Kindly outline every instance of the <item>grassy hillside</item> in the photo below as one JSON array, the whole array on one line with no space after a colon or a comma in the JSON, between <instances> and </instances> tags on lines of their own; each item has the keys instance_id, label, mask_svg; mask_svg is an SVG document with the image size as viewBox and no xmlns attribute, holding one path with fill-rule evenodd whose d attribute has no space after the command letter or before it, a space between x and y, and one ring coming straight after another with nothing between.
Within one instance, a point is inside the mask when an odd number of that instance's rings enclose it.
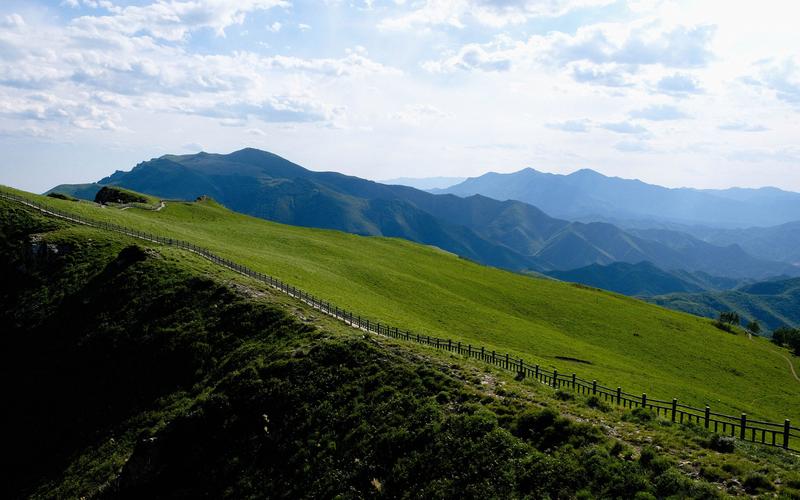
<instances>
[{"instance_id":1,"label":"grassy hillside","mask_svg":"<svg viewBox=\"0 0 800 500\"><path fill-rule=\"evenodd\" d=\"M0 320L3 325L0 386L7 404L3 422L9 431L2 448L5 478L0 488L2 498L547 498L706 498L774 492L791 499L800 495L799 458L781 451L716 440L695 426L670 424L645 412L610 409L598 400L579 398L528 381L522 382L463 358L363 334L324 317L248 279L216 267L194 255L47 218L0 199Z\"/></svg>"},{"instance_id":2,"label":"grassy hillside","mask_svg":"<svg viewBox=\"0 0 800 500\"><path fill-rule=\"evenodd\" d=\"M792 377L781 351L761 339L748 340L744 335L732 335L714 328L708 320L670 311L620 295L510 273L474 264L437 249L395 239L356 236L339 232L286 226L230 212L212 201L193 203L170 203L161 211L103 209L91 204L48 200L54 206L94 218L188 240L255 269L273 275L350 309L361 311L372 317L415 330L511 352L566 373L574 370L586 378L595 378L607 386L621 385L625 391L661 398L679 397L682 402L699 406L709 403L715 411L735 413L743 411L754 417L800 421L800 384Z\"/></svg>"}]
</instances>

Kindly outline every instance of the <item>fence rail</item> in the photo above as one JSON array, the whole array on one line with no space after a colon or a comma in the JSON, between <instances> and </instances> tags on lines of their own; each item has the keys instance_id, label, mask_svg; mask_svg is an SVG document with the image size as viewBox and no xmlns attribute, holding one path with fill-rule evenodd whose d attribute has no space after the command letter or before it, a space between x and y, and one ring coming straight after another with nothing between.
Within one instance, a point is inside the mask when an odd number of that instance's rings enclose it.
<instances>
[{"instance_id":1,"label":"fence rail","mask_svg":"<svg viewBox=\"0 0 800 500\"><path fill-rule=\"evenodd\" d=\"M0 192L0 197L35 209L44 214L76 223L115 232L139 239L193 252L217 264L266 284L352 327L396 339L414 342L482 361L515 373L521 378L530 378L556 389L563 388L588 396L593 396L624 408L647 408L675 423L695 423L713 432L751 442L800 452L800 428L792 427L789 418L782 423L770 422L749 419L745 413L735 416L712 412L709 406L698 408L678 403L677 398L669 401L650 398L645 394L637 395L623 392L621 387L613 388L602 386L595 380L589 381L572 374L559 373L557 369L550 370L506 353L501 353L468 343L426 335L377 322L354 312L336 306L274 277L258 272L217 255L206 249L185 241L144 232L111 223L93 220L74 214L64 212L39 202L10 193Z\"/></svg>"}]
</instances>

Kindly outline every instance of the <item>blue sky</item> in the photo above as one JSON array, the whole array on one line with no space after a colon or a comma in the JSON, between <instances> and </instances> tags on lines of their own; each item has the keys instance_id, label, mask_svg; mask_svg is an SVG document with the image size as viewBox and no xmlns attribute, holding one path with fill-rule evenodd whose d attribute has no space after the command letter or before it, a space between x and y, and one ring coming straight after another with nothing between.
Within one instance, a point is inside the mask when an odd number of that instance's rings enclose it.
<instances>
[{"instance_id":1,"label":"blue sky","mask_svg":"<svg viewBox=\"0 0 800 500\"><path fill-rule=\"evenodd\" d=\"M800 37L795 25L800 12L797 2L550 0L334 0L320 1L264 0L4 0L0 6L0 183L40 192L58 183L90 181L164 153L227 152L249 146L272 151L315 170L335 170L372 179L431 176L475 176L490 170L508 172L528 167L561 174L584 168L671 186L715 187L772 185L800 191Z\"/></svg>"}]
</instances>

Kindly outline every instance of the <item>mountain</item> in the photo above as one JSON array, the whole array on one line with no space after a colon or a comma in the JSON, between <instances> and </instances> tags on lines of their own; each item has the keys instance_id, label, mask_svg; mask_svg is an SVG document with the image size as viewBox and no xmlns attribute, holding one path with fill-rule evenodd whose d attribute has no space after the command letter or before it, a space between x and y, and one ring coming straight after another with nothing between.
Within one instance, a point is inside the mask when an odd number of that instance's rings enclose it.
<instances>
[{"instance_id":1,"label":"mountain","mask_svg":"<svg viewBox=\"0 0 800 500\"><path fill-rule=\"evenodd\" d=\"M716 227L738 228L774 226L800 220L800 194L774 188L710 190L683 188L672 189L633 180L605 176L587 168L568 175L544 173L528 168L517 172L508 174L490 173L466 180L460 184L432 192L468 196L479 194L500 200L517 200L535 205L551 215L572 220L647 220Z\"/></svg>"},{"instance_id":2,"label":"mountain","mask_svg":"<svg viewBox=\"0 0 800 500\"><path fill-rule=\"evenodd\" d=\"M736 311L747 321L756 320L770 331L782 326L800 327L800 278L787 279L761 282L745 285L734 290L696 293L673 293L652 297L647 300L668 308L706 317L717 317L721 312Z\"/></svg>"},{"instance_id":3,"label":"mountain","mask_svg":"<svg viewBox=\"0 0 800 500\"><path fill-rule=\"evenodd\" d=\"M288 224L341 230L357 234L399 237L435 246L481 263L518 271L564 270L592 264L607 264L618 261L634 263L647 260L665 269L683 269L742 277L760 277L797 273L800 269L790 265L759 260L747 254L737 246L719 247L697 240L679 247L643 239L605 223L575 223L551 217L534 206L518 201L499 201L479 194L464 198L450 194L437 195L405 186L386 185L333 172L313 172L273 154L253 149L246 149L225 155L203 153L183 156L169 155L139 164L129 172L118 172L100 181L99 185L115 185L170 199L194 199L201 195L208 195L236 211ZM53 189L71 192L66 186Z\"/></svg>"},{"instance_id":4,"label":"mountain","mask_svg":"<svg viewBox=\"0 0 800 500\"><path fill-rule=\"evenodd\" d=\"M649 412L612 407L602 400L515 379L509 372L416 344L358 332L247 277L211 264L193 253L48 217L0 198L0 364L4 411L4 477L0 487L1 498L442 498L718 498L720 489L737 496L753 493L751 473L778 496L792 498L797 459L794 454L735 445L698 427L655 424ZM231 213L213 202L169 203L160 211L106 207L26 196L77 215L170 234L175 231L194 242L221 247L225 258L265 258L259 268L294 277L301 286L319 285L333 274L333 290L362 296L361 304L393 309L420 295L442 302L452 299L438 282L449 282L452 265L467 273L475 298L503 308L512 290L500 287L487 294L480 277L509 275L407 242L284 226ZM658 379L650 363L675 363L678 369L663 380L692 394L707 377L684 377L688 366L714 374L713 409L732 398L753 399L753 390L772 392L758 411L779 401L792 380L785 365L773 366L778 348L717 331L706 321L604 293L538 280L564 300L554 306L579 313L596 302L603 303L584 317L610 348L620 341L639 345L619 374L640 370L647 385ZM570 331L561 341L579 345L579 325L564 317L552 325ZM642 337L631 340L630 329L614 329L630 308ZM366 257L329 266L330 250ZM543 337L558 338L542 327L527 345L547 351ZM509 274L535 300L535 280ZM670 342L675 336L688 343L688 357L660 355L661 346L679 354L684 342ZM718 348L700 357L690 351L704 340ZM394 272L405 270L413 286L403 290ZM407 262L432 261L424 275ZM718 468L720 457L737 465L729 471ZM702 476L677 464L689 459ZM376 265L381 280L372 281L369 266ZM527 319L525 315L511 314L509 324ZM602 365L578 365L583 369L602 369ZM380 264L387 252L391 267ZM313 252L315 260L296 260ZM514 307L527 303L522 293ZM644 446L650 441L671 446Z\"/></svg>"},{"instance_id":5,"label":"mountain","mask_svg":"<svg viewBox=\"0 0 800 500\"><path fill-rule=\"evenodd\" d=\"M800 220L776 226L768 227L753 227L742 229L726 229L703 227L690 227L682 230L702 240L715 245L724 245L737 244L750 254L759 256L768 260L795 263L800 263Z\"/></svg>"},{"instance_id":6,"label":"mountain","mask_svg":"<svg viewBox=\"0 0 800 500\"><path fill-rule=\"evenodd\" d=\"M336 231L285 225L236 213L207 198L194 202L170 202L160 211L137 208L126 209L38 197L52 207L83 217L169 237L173 235L249 267L271 275L368 318L427 335L450 338L465 345L484 346L487 351L510 352L563 373L574 373L604 385L667 400L678 396L684 403L702 407L710 401L716 411L773 419L800 418L796 402L799 389L784 363L778 363L777 348L765 342L752 343L744 335L732 335L716 328L706 319L675 312L622 295L486 267L432 247L396 238L364 237ZM185 260L184 253L165 248L166 264ZM98 231L88 228L83 232L99 243L88 250L102 251L104 247L94 236ZM206 263L198 266L205 275L215 276ZM203 321L186 318L196 328L205 328ZM768 400L753 401L768 391L775 395ZM158 302L164 310L172 310L172 302ZM55 249L69 261L70 255L56 245ZM106 323L112 329L116 318L107 316ZM64 235L67 244L73 236L73 228ZM258 298L262 290L244 290ZM49 246L36 244L36 248L48 252ZM127 300L110 293L109 300ZM86 273L95 271L81 266Z\"/></svg>"},{"instance_id":7,"label":"mountain","mask_svg":"<svg viewBox=\"0 0 800 500\"><path fill-rule=\"evenodd\" d=\"M94 200L96 195L103 186L98 183L87 183L85 184L65 184L59 185L47 191L45 194L49 194L58 193L67 195L86 200Z\"/></svg>"},{"instance_id":8,"label":"mountain","mask_svg":"<svg viewBox=\"0 0 800 500\"><path fill-rule=\"evenodd\" d=\"M402 178L398 178L379 181L382 184L407 186L422 190L441 189L455 185L462 182L467 178L463 177L438 177L416 178L400 177Z\"/></svg>"},{"instance_id":9,"label":"mountain","mask_svg":"<svg viewBox=\"0 0 800 500\"><path fill-rule=\"evenodd\" d=\"M692 273L684 271L665 271L648 262L642 262L635 264L617 262L605 266L596 264L576 269L564 271L550 271L544 274L563 281L579 283L624 294L629 296L646 297L683 292L700 292L704 291L735 288L741 281L711 276L704 273Z\"/></svg>"}]
</instances>

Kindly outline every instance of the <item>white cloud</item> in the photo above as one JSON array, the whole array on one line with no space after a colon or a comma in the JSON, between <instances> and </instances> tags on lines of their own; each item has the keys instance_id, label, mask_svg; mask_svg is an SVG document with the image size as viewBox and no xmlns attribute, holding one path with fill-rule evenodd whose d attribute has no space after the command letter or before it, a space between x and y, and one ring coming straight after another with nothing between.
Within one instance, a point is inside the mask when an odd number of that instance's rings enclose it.
<instances>
[{"instance_id":1,"label":"white cloud","mask_svg":"<svg viewBox=\"0 0 800 500\"><path fill-rule=\"evenodd\" d=\"M427 0L418 4L412 5L412 10L401 15L385 18L379 24L379 29L394 30L406 30L418 27L446 26L461 29L472 23L496 28L523 23L533 18L559 16L577 8L611 4L613 0L501 0Z\"/></svg>"},{"instance_id":2,"label":"white cloud","mask_svg":"<svg viewBox=\"0 0 800 500\"><path fill-rule=\"evenodd\" d=\"M788 57L780 61L767 60L760 63L758 73L754 76L746 78L746 82L754 86L762 87L774 93L775 97L792 105L797 106L800 110L800 67L793 57Z\"/></svg>"},{"instance_id":3,"label":"white cloud","mask_svg":"<svg viewBox=\"0 0 800 500\"><path fill-rule=\"evenodd\" d=\"M656 84L655 91L677 97L686 97L695 94L702 94L703 90L696 78L690 75L683 73L676 73L662 77Z\"/></svg>"},{"instance_id":4,"label":"white cloud","mask_svg":"<svg viewBox=\"0 0 800 500\"><path fill-rule=\"evenodd\" d=\"M25 26L25 22L22 16L16 13L15 13L4 16L0 22L0 26L13 29L17 29L21 28Z\"/></svg>"},{"instance_id":5,"label":"white cloud","mask_svg":"<svg viewBox=\"0 0 800 500\"><path fill-rule=\"evenodd\" d=\"M273 33L277 33L281 30L282 26L282 24L281 23L276 21L271 24L272 25L267 26L267 30Z\"/></svg>"},{"instance_id":6,"label":"white cloud","mask_svg":"<svg viewBox=\"0 0 800 500\"><path fill-rule=\"evenodd\" d=\"M234 2L211 0L182 1L178 0L162 0L145 6L108 7L112 14L104 16L84 16L73 21L76 28L87 33L97 33L107 31L128 35L134 35L138 33L146 33L156 38L174 42L185 40L189 33L201 29L211 29L219 36L224 36L226 27L242 23L248 13L258 10L265 10L277 7L288 7L289 3L283 0L238 0Z\"/></svg>"},{"instance_id":7,"label":"white cloud","mask_svg":"<svg viewBox=\"0 0 800 500\"><path fill-rule=\"evenodd\" d=\"M530 68L537 65L568 69L576 81L613 87L631 86L630 76L639 72L642 67L655 65L668 68L683 68L704 67L713 60L710 44L714 31L714 26L659 26L650 24L648 29L635 25L601 25L581 28L573 35L560 32L552 32L546 35L534 35L525 40L515 40L506 35L498 35L493 41L483 44L471 43L463 46L455 53L446 55L442 59L424 62L423 67L432 72L451 72L459 70L506 71L514 67Z\"/></svg>"},{"instance_id":8,"label":"white cloud","mask_svg":"<svg viewBox=\"0 0 800 500\"><path fill-rule=\"evenodd\" d=\"M561 122L555 122L546 124L547 127L553 129L573 133L585 133L590 131L591 123L589 120L569 120Z\"/></svg>"},{"instance_id":9,"label":"white cloud","mask_svg":"<svg viewBox=\"0 0 800 500\"><path fill-rule=\"evenodd\" d=\"M640 125L629 122L621 121L623 122L612 122L601 124L600 127L607 130L617 133L622 134L647 134L648 130Z\"/></svg>"},{"instance_id":10,"label":"white cloud","mask_svg":"<svg viewBox=\"0 0 800 500\"><path fill-rule=\"evenodd\" d=\"M733 122L719 125L718 127L719 130L729 131L748 132L760 132L766 131L770 130L762 125L753 124L742 122Z\"/></svg>"},{"instance_id":11,"label":"white cloud","mask_svg":"<svg viewBox=\"0 0 800 500\"><path fill-rule=\"evenodd\" d=\"M662 121L677 120L689 118L687 114L676 107L671 105L665 105L654 105L641 109L630 112L629 117L653 121Z\"/></svg>"},{"instance_id":12,"label":"white cloud","mask_svg":"<svg viewBox=\"0 0 800 500\"><path fill-rule=\"evenodd\" d=\"M450 117L451 115L432 105L426 104L414 104L406 107L390 115L391 119L396 120L409 125L419 125L431 121Z\"/></svg>"}]
</instances>

